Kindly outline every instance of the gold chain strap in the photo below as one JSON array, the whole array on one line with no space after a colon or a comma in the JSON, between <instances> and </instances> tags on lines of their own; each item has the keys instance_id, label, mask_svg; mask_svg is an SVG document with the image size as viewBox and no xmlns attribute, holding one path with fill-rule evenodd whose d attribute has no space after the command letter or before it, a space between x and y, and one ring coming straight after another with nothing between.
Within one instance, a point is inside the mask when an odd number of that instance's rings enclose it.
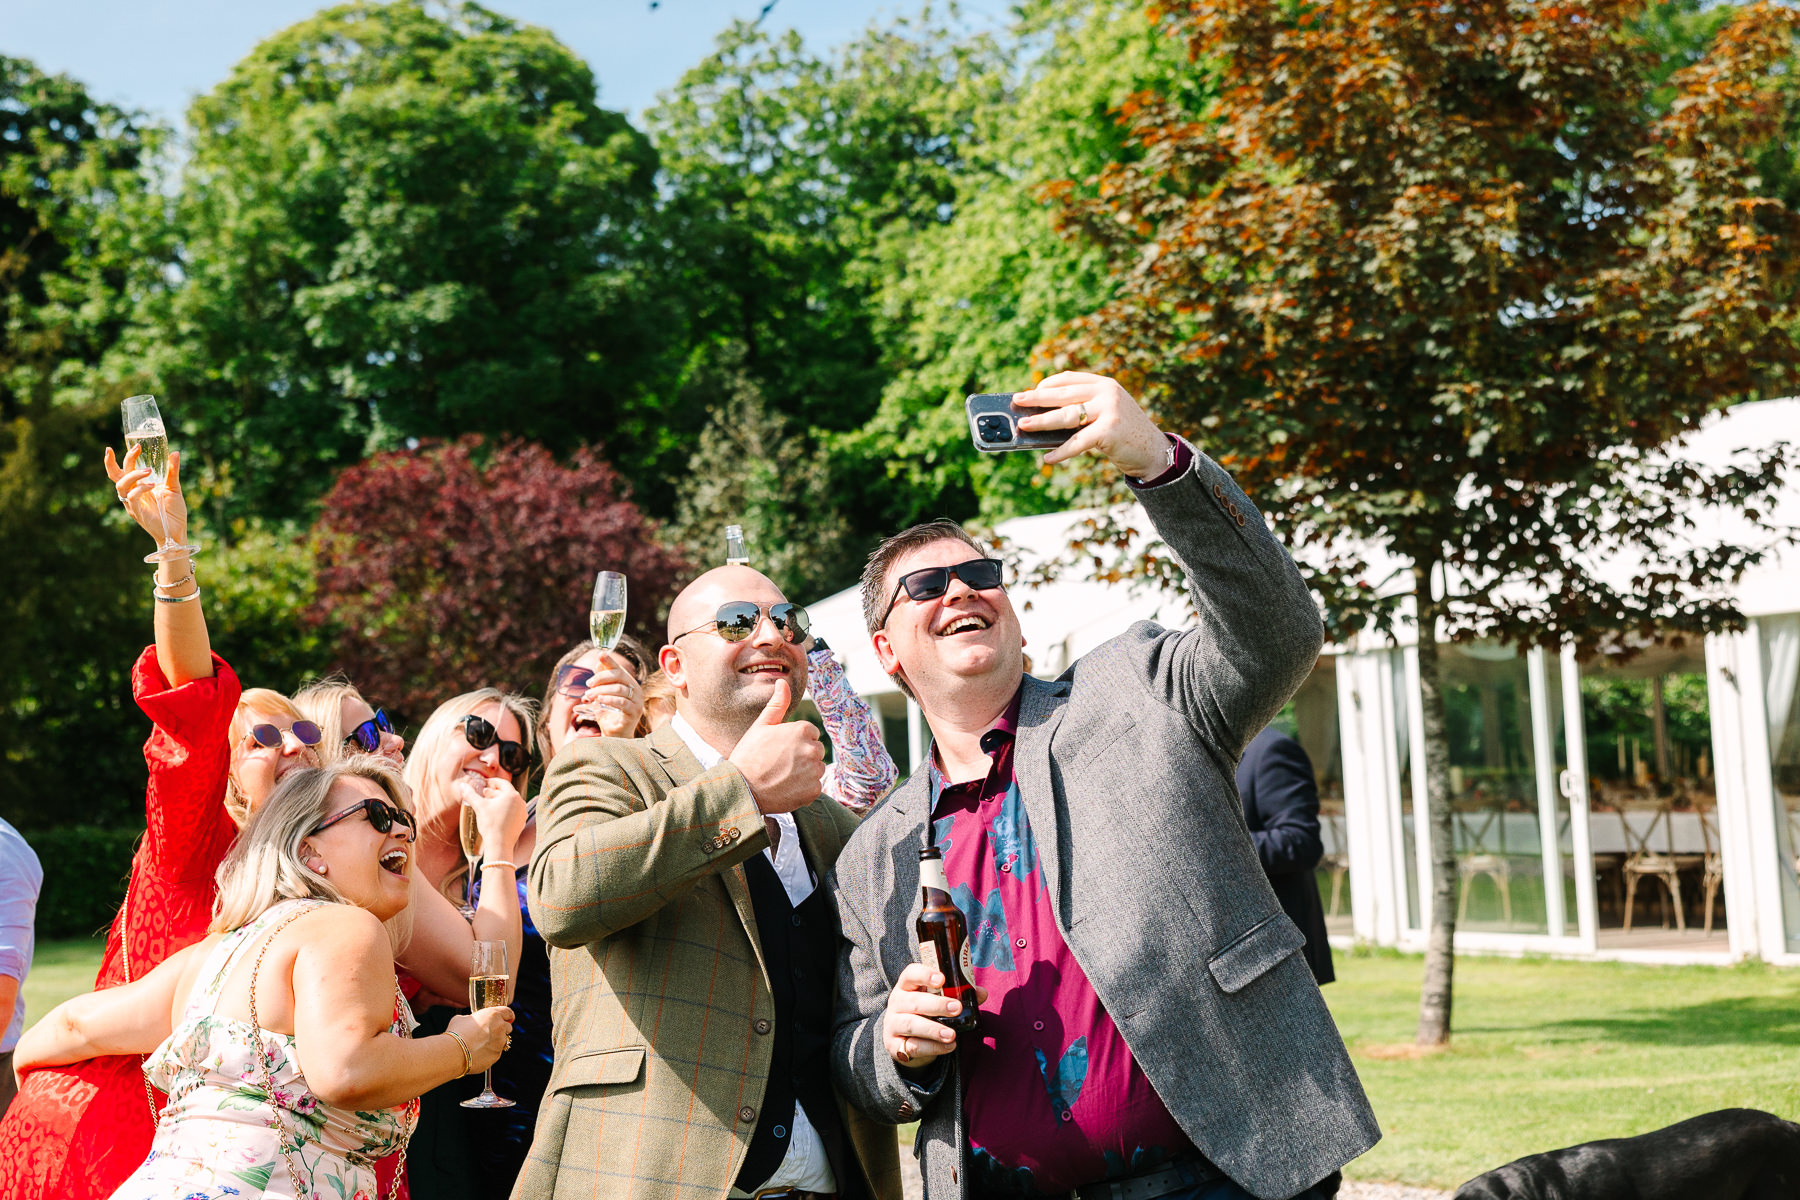
<instances>
[{"instance_id":1,"label":"gold chain strap","mask_svg":"<svg viewBox=\"0 0 1800 1200\"><path fill-rule=\"evenodd\" d=\"M296 1200L317 1200L317 1193L302 1183L298 1170L284 1143L284 1134L267 1059L263 1052L259 1043L253 1047L253 1054L261 1070L271 1109L269 1124L277 1137L276 1146L290 1177ZM249 1010L252 1024L259 1033L263 1030L256 1008L256 984L263 958L276 936L291 922L310 911L312 905L287 915L265 937L254 961L249 986ZM386 1200L395 1200L404 1179L407 1144L411 1132L410 1128L402 1128L405 1135L401 1143L395 1175ZM418 1102L417 1098L408 1102L408 1125L416 1118ZM395 989L397 1014L403 1011L404 997L396 980ZM407 1031L399 1036L411 1038L405 1022L401 1020L402 1028Z\"/></svg>"},{"instance_id":2,"label":"gold chain strap","mask_svg":"<svg viewBox=\"0 0 1800 1200\"><path fill-rule=\"evenodd\" d=\"M121 955L125 978L123 983L133 982L129 950L129 910L132 886L135 881L135 870L128 875L127 888L120 910ZM161 1111L155 1100L153 1088L148 1079L147 1068L148 1055L140 1056L140 1073L144 1087L147 1104L154 1131L159 1127Z\"/></svg>"}]
</instances>

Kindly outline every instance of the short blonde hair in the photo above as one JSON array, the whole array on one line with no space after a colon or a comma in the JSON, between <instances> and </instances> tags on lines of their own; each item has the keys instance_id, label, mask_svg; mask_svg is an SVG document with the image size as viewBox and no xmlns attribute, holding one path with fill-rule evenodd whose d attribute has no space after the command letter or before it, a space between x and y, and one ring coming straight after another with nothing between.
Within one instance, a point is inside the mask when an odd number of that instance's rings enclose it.
<instances>
[{"instance_id":1,"label":"short blonde hair","mask_svg":"<svg viewBox=\"0 0 1800 1200\"><path fill-rule=\"evenodd\" d=\"M375 784L396 807L410 811L399 775L387 761L373 755L354 755L324 767L290 770L248 821L216 872L218 890L209 932L223 932L241 928L284 900L313 898L333 903L349 904L325 876L308 869L301 857L301 844L328 814L330 793L337 783L346 778L366 779ZM397 955L411 937L411 907L385 923ZM408 855L408 878L412 868Z\"/></svg>"},{"instance_id":2,"label":"short blonde hair","mask_svg":"<svg viewBox=\"0 0 1800 1200\"><path fill-rule=\"evenodd\" d=\"M253 724L252 714L259 713L284 717L291 722L310 719L285 695L271 689L255 688L243 691L228 728L230 770L228 774L224 802L227 812L240 829L247 826L250 804L237 778L237 758ZM316 748L323 762L324 753Z\"/></svg>"}]
</instances>

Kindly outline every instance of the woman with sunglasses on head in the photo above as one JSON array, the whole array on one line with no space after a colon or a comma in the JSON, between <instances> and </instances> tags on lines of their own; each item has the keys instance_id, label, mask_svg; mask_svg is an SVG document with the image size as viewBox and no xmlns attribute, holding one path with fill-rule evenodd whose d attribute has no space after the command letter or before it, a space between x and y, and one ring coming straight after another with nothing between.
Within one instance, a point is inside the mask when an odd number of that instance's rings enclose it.
<instances>
[{"instance_id":1,"label":"woman with sunglasses on head","mask_svg":"<svg viewBox=\"0 0 1800 1200\"><path fill-rule=\"evenodd\" d=\"M218 871L218 906L205 940L176 953L138 982L66 1001L26 1033L15 1056L27 1079L40 1069L96 1055L148 1055L146 1073L170 1094L151 1152L113 1194L117 1200L192 1200L199 1197L370 1198L376 1195L372 1161L404 1151L420 1093L491 1064L505 1048L512 1015L502 1006L455 1018L441 1036L411 1037L411 1014L397 987L391 961L408 919L411 825L398 776L382 760L363 755L328 767L291 773L252 817Z\"/></svg>"},{"instance_id":2,"label":"woman with sunglasses on head","mask_svg":"<svg viewBox=\"0 0 1800 1200\"><path fill-rule=\"evenodd\" d=\"M471 925L455 915L455 904L466 902L474 906L473 931L462 936L508 941L509 975L517 980L523 946L521 898L509 884L524 859L518 844L528 816L521 794L528 788L535 726L532 701L486 687L451 698L435 710L420 729L404 771L421 828L415 853L420 890L436 893L418 904L416 940L444 941L456 935L456 928L441 918L446 911L466 931ZM493 1136L501 1110L471 1111L458 1106L475 1093L478 1080L464 1080L437 1089L423 1098L419 1128L407 1166L413 1195L434 1200L504 1196L510 1189L510 1180L497 1190L485 1185L475 1148ZM467 1004L466 987L444 988L419 971L410 957L402 964L425 985L417 1000L422 1031L439 1029ZM478 878L500 885L483 890L473 884L460 844L459 825L465 802L473 810L482 839Z\"/></svg>"},{"instance_id":3,"label":"woman with sunglasses on head","mask_svg":"<svg viewBox=\"0 0 1800 1200\"><path fill-rule=\"evenodd\" d=\"M174 953L204 936L214 904L214 871L237 836L239 826L285 776L298 767L315 766L321 732L276 691L243 690L232 669L211 650L192 558L185 555L158 563L153 579L154 642L133 665L132 696L153 724L146 745L146 831L134 854L122 904L109 930L95 989L106 990L142 978ZM93 1200L109 1195L148 1153L160 1099L149 1092L136 1055L111 1054L62 1067L31 1072L0 1125L0 1195L10 1200ZM161 479L139 466L135 447L120 464L109 447L104 464L122 505L159 546L165 513L170 537L185 544L187 513L180 488L178 452Z\"/></svg>"}]
</instances>

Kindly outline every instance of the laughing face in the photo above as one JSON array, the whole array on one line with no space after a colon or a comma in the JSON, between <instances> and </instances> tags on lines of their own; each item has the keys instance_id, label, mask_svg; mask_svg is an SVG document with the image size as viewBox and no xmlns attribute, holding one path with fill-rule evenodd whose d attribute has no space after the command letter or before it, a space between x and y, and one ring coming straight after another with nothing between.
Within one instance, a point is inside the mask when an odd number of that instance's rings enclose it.
<instances>
[{"instance_id":1,"label":"laughing face","mask_svg":"<svg viewBox=\"0 0 1800 1200\"><path fill-rule=\"evenodd\" d=\"M546 757L552 757L573 740L606 736L629 737L635 730L641 706L641 692L636 693L640 703L637 707L630 704L631 697L624 697L625 705L617 707L597 698L592 704L583 700L584 693L573 695L558 689L553 694L544 726L544 737L547 743ZM642 685L630 661L616 652L605 652L594 647L568 664L600 674L609 671L621 672L637 684ZM593 682L607 683L611 680L601 679Z\"/></svg>"},{"instance_id":2,"label":"laughing face","mask_svg":"<svg viewBox=\"0 0 1800 1200\"><path fill-rule=\"evenodd\" d=\"M272 725L281 732L280 745L264 746L247 734L239 738L232 748L231 774L251 813L257 810L273 790L277 782L291 771L303 767L319 766L319 758L314 748L304 745L292 731L294 718L286 713L264 711L251 708L245 712L242 726L247 730L257 725Z\"/></svg>"},{"instance_id":3,"label":"laughing face","mask_svg":"<svg viewBox=\"0 0 1800 1200\"><path fill-rule=\"evenodd\" d=\"M1015 684L1023 669L1023 638L1018 619L1003 588L975 591L959 578L952 577L944 594L933 600L915 601L902 589L883 627L872 635L874 648L885 672L903 678L929 709L935 697L953 694L963 683L1000 675ZM928 568L953 566L982 555L960 540L944 539L921 546L901 558L890 568L886 585L890 595L908 573Z\"/></svg>"},{"instance_id":4,"label":"laughing face","mask_svg":"<svg viewBox=\"0 0 1800 1200\"><path fill-rule=\"evenodd\" d=\"M498 741L479 751L469 744L463 729L459 730L447 740L431 765L438 797L456 798L463 793L453 785L465 778L479 793L485 780L498 777L517 783L499 763L500 749ZM511 712L496 700L471 707L470 712L493 725L500 740L522 741L522 726Z\"/></svg>"},{"instance_id":5,"label":"laughing face","mask_svg":"<svg viewBox=\"0 0 1800 1200\"><path fill-rule=\"evenodd\" d=\"M767 608L787 599L769 579L748 567L727 566L705 573L684 591L670 610L671 644L663 648L661 663L679 694L678 709L695 713L695 723L740 736L765 708L780 679L788 680L791 698L797 703L807 685L806 656L801 646L789 642L766 615ZM710 621L722 604L745 600L763 609L753 634L743 641L729 642L717 634Z\"/></svg>"},{"instance_id":6,"label":"laughing face","mask_svg":"<svg viewBox=\"0 0 1800 1200\"><path fill-rule=\"evenodd\" d=\"M346 900L386 921L404 910L410 898L411 834L405 826L395 821L386 834L374 829L366 810L334 823L322 832L310 834L302 845L303 862L310 857L325 864L327 878ZM333 784L322 821L370 797L392 804L382 787L367 778L345 777Z\"/></svg>"}]
</instances>

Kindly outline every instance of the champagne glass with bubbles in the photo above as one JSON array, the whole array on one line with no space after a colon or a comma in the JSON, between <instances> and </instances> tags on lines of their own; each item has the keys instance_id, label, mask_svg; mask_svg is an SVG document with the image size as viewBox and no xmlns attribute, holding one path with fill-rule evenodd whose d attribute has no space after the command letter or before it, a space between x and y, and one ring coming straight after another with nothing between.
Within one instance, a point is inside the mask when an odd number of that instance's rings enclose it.
<instances>
[{"instance_id":1,"label":"champagne glass with bubbles","mask_svg":"<svg viewBox=\"0 0 1800 1200\"><path fill-rule=\"evenodd\" d=\"M478 865L482 856L483 840L479 826L475 806L465 797L460 805L459 820L459 841L468 866L468 885L465 889L465 898L460 910L464 918L473 921L476 911L473 901L474 882L478 877Z\"/></svg>"},{"instance_id":2,"label":"champagne glass with bubbles","mask_svg":"<svg viewBox=\"0 0 1800 1200\"><path fill-rule=\"evenodd\" d=\"M473 944L469 983L470 1007L472 1012L506 1005L508 997L509 973L506 942L476 940ZM491 1088L491 1065L485 1073L483 1090L480 1094L460 1103L463 1108L505 1108L514 1106L515 1101L496 1095Z\"/></svg>"},{"instance_id":3,"label":"champagne glass with bubbles","mask_svg":"<svg viewBox=\"0 0 1800 1200\"><path fill-rule=\"evenodd\" d=\"M156 484L160 487L166 482L169 459L169 449L166 428L153 396L146 394L127 398L122 404L122 420L128 456L134 446L140 451L136 466L149 469ZM200 549L196 545L175 543L168 530L166 510L162 498L153 493L158 514L163 530L163 542L155 552L145 557L144 562L158 563L184 555L196 553Z\"/></svg>"},{"instance_id":4,"label":"champagne glass with bubbles","mask_svg":"<svg viewBox=\"0 0 1800 1200\"><path fill-rule=\"evenodd\" d=\"M599 571L596 578L590 615L590 631L595 647L603 651L614 650L623 632L627 606L627 582L625 574L609 571Z\"/></svg>"}]
</instances>

